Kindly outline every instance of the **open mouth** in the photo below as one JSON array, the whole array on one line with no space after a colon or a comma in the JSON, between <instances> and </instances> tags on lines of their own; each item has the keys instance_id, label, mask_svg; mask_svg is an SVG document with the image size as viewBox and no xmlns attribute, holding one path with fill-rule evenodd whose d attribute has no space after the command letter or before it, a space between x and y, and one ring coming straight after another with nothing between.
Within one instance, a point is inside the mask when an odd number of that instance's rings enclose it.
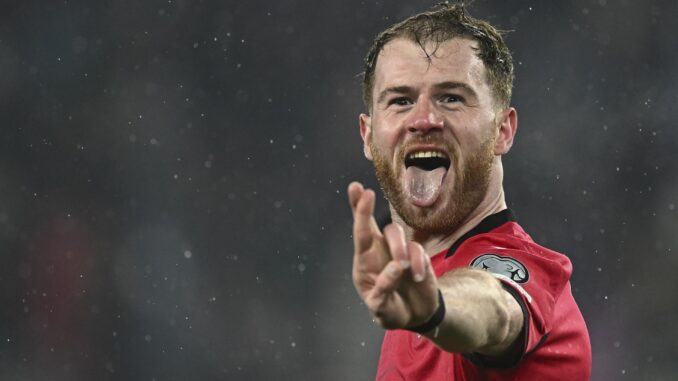
<instances>
[{"instance_id":1,"label":"open mouth","mask_svg":"<svg viewBox=\"0 0 678 381\"><path fill-rule=\"evenodd\" d=\"M405 171L402 178L402 184L404 192L415 206L425 208L432 207L436 202L440 196L444 181L451 163L450 159L444 152L429 150L427 151L416 151L408 154L405 159Z\"/></svg>"},{"instance_id":2,"label":"open mouth","mask_svg":"<svg viewBox=\"0 0 678 381\"><path fill-rule=\"evenodd\" d=\"M431 171L440 167L444 167L446 171L449 167L451 162L449 158L443 153L435 151L421 151L411 153L406 157L404 162L406 169L413 166L426 171Z\"/></svg>"}]
</instances>

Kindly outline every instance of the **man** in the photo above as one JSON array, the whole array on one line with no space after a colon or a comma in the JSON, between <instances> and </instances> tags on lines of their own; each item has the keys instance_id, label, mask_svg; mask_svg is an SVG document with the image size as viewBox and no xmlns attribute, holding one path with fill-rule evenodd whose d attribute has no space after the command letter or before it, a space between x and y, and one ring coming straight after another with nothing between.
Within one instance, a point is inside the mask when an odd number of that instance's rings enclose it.
<instances>
[{"instance_id":1,"label":"man","mask_svg":"<svg viewBox=\"0 0 678 381\"><path fill-rule=\"evenodd\" d=\"M370 115L360 114L360 129L366 157L373 162L378 179L389 203L393 223L380 230L373 216L375 194L358 183L349 184L348 195L354 218L354 246L353 278L356 289L377 323L386 329L376 380L587 380L590 374L591 354L587 329L570 291L571 262L564 256L535 244L517 223L504 200L502 158L511 148L517 127L517 112L510 104L513 75L512 57L500 34L488 23L469 17L458 3L412 17L379 34L366 59L362 94Z\"/></svg>"}]
</instances>

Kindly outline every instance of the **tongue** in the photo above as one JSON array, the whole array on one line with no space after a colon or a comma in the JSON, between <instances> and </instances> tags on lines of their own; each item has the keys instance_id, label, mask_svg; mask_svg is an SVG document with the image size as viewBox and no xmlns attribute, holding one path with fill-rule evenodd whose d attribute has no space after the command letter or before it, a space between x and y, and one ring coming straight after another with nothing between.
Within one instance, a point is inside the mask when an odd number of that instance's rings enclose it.
<instances>
[{"instance_id":1,"label":"tongue","mask_svg":"<svg viewBox=\"0 0 678 381\"><path fill-rule=\"evenodd\" d=\"M436 201L440 193L441 186L446 170L444 167L439 167L433 170L428 171L414 166L410 166L406 170L404 178L404 188L414 203L419 206L430 206Z\"/></svg>"}]
</instances>

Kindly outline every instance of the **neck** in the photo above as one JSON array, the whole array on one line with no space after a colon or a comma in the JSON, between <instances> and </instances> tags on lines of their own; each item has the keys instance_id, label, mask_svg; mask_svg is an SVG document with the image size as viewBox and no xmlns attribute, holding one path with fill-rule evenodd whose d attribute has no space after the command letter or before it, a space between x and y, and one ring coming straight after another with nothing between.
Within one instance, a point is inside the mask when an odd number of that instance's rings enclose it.
<instances>
[{"instance_id":1,"label":"neck","mask_svg":"<svg viewBox=\"0 0 678 381\"><path fill-rule=\"evenodd\" d=\"M487 192L484 198L476 208L462 223L457 229L448 233L434 234L416 230L406 225L397 213L391 207L392 220L403 227L408 240L415 241L421 244L428 255L431 256L448 249L463 235L479 224L482 220L488 216L499 212L507 208L502 184L501 167L498 172L499 176L492 176Z\"/></svg>"}]
</instances>

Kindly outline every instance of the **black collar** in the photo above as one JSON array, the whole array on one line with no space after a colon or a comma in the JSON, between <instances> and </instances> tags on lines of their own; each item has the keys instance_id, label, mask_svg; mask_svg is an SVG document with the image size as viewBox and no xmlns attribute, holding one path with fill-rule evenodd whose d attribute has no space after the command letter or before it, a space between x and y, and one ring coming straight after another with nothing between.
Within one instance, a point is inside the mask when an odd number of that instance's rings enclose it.
<instances>
[{"instance_id":1,"label":"black collar","mask_svg":"<svg viewBox=\"0 0 678 381\"><path fill-rule=\"evenodd\" d=\"M463 242L472 237L481 234L489 232L509 221L516 221L516 217L512 210L508 209L505 209L497 213L487 216L475 227L459 238L449 249L445 256L446 258L452 256Z\"/></svg>"}]
</instances>

